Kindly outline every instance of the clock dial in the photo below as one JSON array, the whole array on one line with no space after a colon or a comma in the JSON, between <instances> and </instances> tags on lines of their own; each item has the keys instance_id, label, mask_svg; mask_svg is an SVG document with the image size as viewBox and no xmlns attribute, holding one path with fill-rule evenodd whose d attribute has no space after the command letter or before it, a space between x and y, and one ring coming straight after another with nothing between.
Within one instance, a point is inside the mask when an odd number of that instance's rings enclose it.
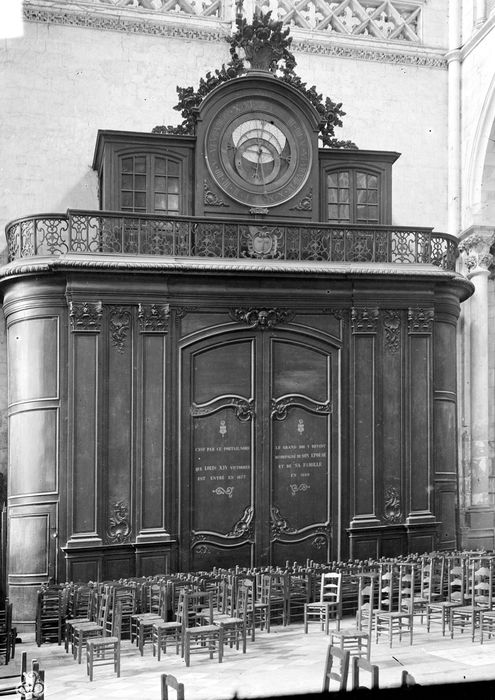
<instances>
[{"instance_id":1,"label":"clock dial","mask_svg":"<svg viewBox=\"0 0 495 700\"><path fill-rule=\"evenodd\" d=\"M303 120L281 106L265 98L237 99L214 117L206 134L205 152L210 173L221 189L234 199L247 205L268 207L277 205L293 197L301 188L309 175L312 159L311 141Z\"/></svg>"}]
</instances>

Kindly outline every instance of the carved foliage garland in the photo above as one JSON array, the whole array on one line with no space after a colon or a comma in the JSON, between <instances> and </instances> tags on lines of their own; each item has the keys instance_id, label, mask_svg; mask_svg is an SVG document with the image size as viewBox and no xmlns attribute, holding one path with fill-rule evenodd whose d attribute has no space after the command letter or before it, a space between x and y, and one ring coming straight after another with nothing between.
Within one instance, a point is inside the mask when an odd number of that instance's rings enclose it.
<instances>
[{"instance_id":1,"label":"carved foliage garland","mask_svg":"<svg viewBox=\"0 0 495 700\"><path fill-rule=\"evenodd\" d=\"M73 332L100 332L102 321L102 304L100 301L96 302L77 302L69 301L69 314L71 326Z\"/></svg>"},{"instance_id":2,"label":"carved foliage garland","mask_svg":"<svg viewBox=\"0 0 495 700\"><path fill-rule=\"evenodd\" d=\"M402 518L400 499L400 494L397 488L393 486L388 486L385 491L384 498L384 520L391 523L401 522Z\"/></svg>"},{"instance_id":3,"label":"carved foliage garland","mask_svg":"<svg viewBox=\"0 0 495 700\"><path fill-rule=\"evenodd\" d=\"M383 311L383 321L385 340L385 347L387 352L391 354L395 354L399 352L400 348L401 334L401 315L399 311L389 310Z\"/></svg>"},{"instance_id":4,"label":"carved foliage garland","mask_svg":"<svg viewBox=\"0 0 495 700\"><path fill-rule=\"evenodd\" d=\"M125 350L128 336L131 325L131 312L128 307L116 306L110 307L109 324L110 333L113 345L114 345L119 353L123 353Z\"/></svg>"}]
</instances>

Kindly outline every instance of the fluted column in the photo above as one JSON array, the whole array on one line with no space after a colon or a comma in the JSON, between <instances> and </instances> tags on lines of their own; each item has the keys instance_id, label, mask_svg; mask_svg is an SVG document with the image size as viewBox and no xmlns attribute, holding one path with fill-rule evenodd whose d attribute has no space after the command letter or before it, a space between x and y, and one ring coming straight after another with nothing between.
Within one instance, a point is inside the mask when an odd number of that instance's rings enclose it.
<instances>
[{"instance_id":1,"label":"fluted column","mask_svg":"<svg viewBox=\"0 0 495 700\"><path fill-rule=\"evenodd\" d=\"M489 369L489 307L488 286L490 270L495 258L490 251L495 239L495 231L491 229L478 227L461 241L460 250L464 253L468 279L474 284L475 291L470 301L468 337L471 361L469 378L470 430L470 473L466 485L470 492L466 494L468 498L467 508L468 546L484 546L493 547L494 524L493 505L490 495L490 479L493 469L493 456L490 444L490 426L489 422L490 402Z\"/></svg>"}]
</instances>

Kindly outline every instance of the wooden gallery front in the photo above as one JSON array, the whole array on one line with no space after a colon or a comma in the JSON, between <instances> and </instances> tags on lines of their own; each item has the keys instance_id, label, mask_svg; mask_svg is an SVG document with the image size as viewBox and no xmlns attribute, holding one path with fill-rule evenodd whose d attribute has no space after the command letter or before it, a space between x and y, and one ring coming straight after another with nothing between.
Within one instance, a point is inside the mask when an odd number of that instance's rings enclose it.
<instances>
[{"instance_id":1,"label":"wooden gallery front","mask_svg":"<svg viewBox=\"0 0 495 700\"><path fill-rule=\"evenodd\" d=\"M318 147L319 113L300 91L266 72L250 72L215 88L201 101L194 136L99 131L93 164L100 178L100 210L26 216L8 226L9 263L2 270L2 287L8 337L9 376L8 583L20 619L33 620L36 587L43 581L89 581L233 565L250 566L371 557L457 546L456 327L461 302L471 294L471 284L455 272L456 240L428 229L391 226L391 180L397 153Z\"/></svg>"}]
</instances>

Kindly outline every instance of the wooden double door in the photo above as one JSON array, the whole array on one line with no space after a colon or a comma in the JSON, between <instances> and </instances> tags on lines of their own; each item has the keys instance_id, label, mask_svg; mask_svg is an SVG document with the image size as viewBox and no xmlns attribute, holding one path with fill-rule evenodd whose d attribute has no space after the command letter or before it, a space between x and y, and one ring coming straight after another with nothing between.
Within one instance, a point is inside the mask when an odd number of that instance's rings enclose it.
<instances>
[{"instance_id":1,"label":"wooden double door","mask_svg":"<svg viewBox=\"0 0 495 700\"><path fill-rule=\"evenodd\" d=\"M195 570L208 569L214 566L257 566L283 564L287 561L326 561L336 556L339 524L339 448L340 430L339 381L339 348L306 332L257 329L213 335L182 349L181 374L182 400L180 435L180 566Z\"/></svg>"}]
</instances>

